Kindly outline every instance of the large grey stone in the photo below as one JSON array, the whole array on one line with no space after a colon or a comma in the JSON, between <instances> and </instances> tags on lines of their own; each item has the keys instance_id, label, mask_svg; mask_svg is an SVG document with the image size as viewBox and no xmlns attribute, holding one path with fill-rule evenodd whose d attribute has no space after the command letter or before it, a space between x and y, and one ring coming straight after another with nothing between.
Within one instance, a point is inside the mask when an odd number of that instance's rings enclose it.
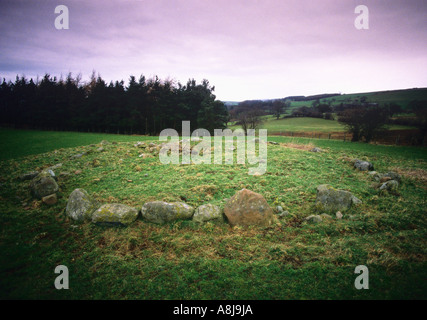
<instances>
[{"instance_id":1,"label":"large grey stone","mask_svg":"<svg viewBox=\"0 0 427 320\"><path fill-rule=\"evenodd\" d=\"M357 198L350 192L333 188L331 185L325 184L317 187L316 207L320 210L329 212L344 211L348 209L353 205L357 205L362 202Z\"/></svg>"},{"instance_id":2,"label":"large grey stone","mask_svg":"<svg viewBox=\"0 0 427 320\"><path fill-rule=\"evenodd\" d=\"M95 210L92 215L92 222L97 224L110 225L122 225L127 226L134 222L138 217L138 212L135 208L122 204L112 203L114 204L106 204L102 205L99 209Z\"/></svg>"},{"instance_id":3,"label":"large grey stone","mask_svg":"<svg viewBox=\"0 0 427 320\"><path fill-rule=\"evenodd\" d=\"M37 199L41 199L46 196L56 193L59 189L59 187L55 180L51 175L49 172L43 171L34 178L31 182L30 186L32 195Z\"/></svg>"},{"instance_id":4,"label":"large grey stone","mask_svg":"<svg viewBox=\"0 0 427 320\"><path fill-rule=\"evenodd\" d=\"M78 188L73 191L70 195L67 203L66 210L66 214L71 218L76 221L80 221L89 220L92 218L92 214L99 206L97 202L83 189Z\"/></svg>"},{"instance_id":5,"label":"large grey stone","mask_svg":"<svg viewBox=\"0 0 427 320\"><path fill-rule=\"evenodd\" d=\"M374 170L374 168L373 164L367 161L363 161L361 160L358 159L354 160L354 167L359 170L362 171L370 171Z\"/></svg>"},{"instance_id":6,"label":"large grey stone","mask_svg":"<svg viewBox=\"0 0 427 320\"><path fill-rule=\"evenodd\" d=\"M169 222L176 220L181 220L190 219L193 215L195 211L193 207L181 202L170 203L159 201L155 201L151 202L148 202L143 205L141 209L141 214L144 219L150 222L161 224Z\"/></svg>"},{"instance_id":7,"label":"large grey stone","mask_svg":"<svg viewBox=\"0 0 427 320\"><path fill-rule=\"evenodd\" d=\"M213 220L222 221L223 219L222 213L221 209L217 206L211 204L207 204L205 205L199 206L195 211L194 215L193 216L193 221L196 222L201 223Z\"/></svg>"},{"instance_id":8,"label":"large grey stone","mask_svg":"<svg viewBox=\"0 0 427 320\"><path fill-rule=\"evenodd\" d=\"M399 183L395 180L389 180L382 184L379 189L382 191L384 190L391 191L396 191L398 189Z\"/></svg>"}]
</instances>

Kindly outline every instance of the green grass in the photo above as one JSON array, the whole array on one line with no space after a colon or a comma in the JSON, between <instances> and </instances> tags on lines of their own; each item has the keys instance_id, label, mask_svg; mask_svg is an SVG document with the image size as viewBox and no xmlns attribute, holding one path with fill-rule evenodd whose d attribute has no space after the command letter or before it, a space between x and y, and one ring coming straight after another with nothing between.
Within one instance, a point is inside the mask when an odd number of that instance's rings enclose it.
<instances>
[{"instance_id":1,"label":"green grass","mask_svg":"<svg viewBox=\"0 0 427 320\"><path fill-rule=\"evenodd\" d=\"M2 130L2 152L10 155L0 160L0 298L35 299L427 299L426 218L427 185L412 172L425 173L427 169L427 152L425 148L384 146L316 139L269 137L283 145L268 145L268 170L263 176L248 176L249 165L162 165L155 154L146 158L138 157L142 150L133 146L135 141L158 138L112 135L99 135L75 133L39 132ZM200 226L190 221L181 221L159 226L139 220L127 228L111 228L96 226L90 223L76 224L63 215L68 195L77 187L83 188L103 203L121 202L139 208L148 200L185 201L194 207L209 202L223 207L226 199L242 188L247 188L263 195L271 207L281 205L292 214L280 223L266 228L232 228L224 223L210 223ZM303 221L306 216L317 213L314 207L317 184L330 183L335 187L351 191L363 201L362 205L345 212L342 220L334 219L313 225ZM29 182L21 182L16 178L24 172L48 167L57 163L63 164L55 173L67 172L71 175L59 177L60 189L58 203L50 207L30 197ZM378 193L367 173L354 171L349 161L352 157L373 161L376 171L400 170L404 175L398 194ZM56 290L53 285L56 275L53 270L60 264L68 266L70 273L70 290ZM358 291L354 287L356 265L367 265L370 273L370 289ZM321 146L326 152L317 154L288 146ZM118 143L104 146L105 152L95 152L103 139ZM34 147L34 138L43 136L46 142ZM70 159L71 155L92 150L82 158Z\"/></svg>"},{"instance_id":2,"label":"green grass","mask_svg":"<svg viewBox=\"0 0 427 320\"><path fill-rule=\"evenodd\" d=\"M55 132L32 130L17 130L0 128L0 160L15 158L50 151L59 148L65 148L81 146L97 143L103 140L126 141L134 141L141 140L141 137L129 135L122 135L91 133L69 132Z\"/></svg>"},{"instance_id":3,"label":"green grass","mask_svg":"<svg viewBox=\"0 0 427 320\"><path fill-rule=\"evenodd\" d=\"M271 117L262 125L263 129L267 129L269 133L276 133L281 131L292 132L346 132L346 127L336 121L316 118L309 118L305 117L301 118L295 118L281 119L277 120L273 117Z\"/></svg>"},{"instance_id":4,"label":"green grass","mask_svg":"<svg viewBox=\"0 0 427 320\"><path fill-rule=\"evenodd\" d=\"M269 134L275 134L287 132L316 132L320 133L343 132L347 131L346 127L337 121L335 120L328 120L317 118L302 117L281 119L277 120L277 118L273 116L263 116L263 123L259 127L259 129L267 129ZM396 130L413 129L413 127L393 125L388 127L390 131L391 130ZM241 127L234 124L230 126L230 129L234 130Z\"/></svg>"}]
</instances>

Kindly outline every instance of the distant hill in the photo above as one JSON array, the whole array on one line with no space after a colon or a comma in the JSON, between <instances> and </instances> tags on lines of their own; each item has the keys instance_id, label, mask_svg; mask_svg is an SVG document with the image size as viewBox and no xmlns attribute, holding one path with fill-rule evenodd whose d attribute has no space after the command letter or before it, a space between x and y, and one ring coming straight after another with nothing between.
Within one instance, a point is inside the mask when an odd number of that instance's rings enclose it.
<instances>
[{"instance_id":1,"label":"distant hill","mask_svg":"<svg viewBox=\"0 0 427 320\"><path fill-rule=\"evenodd\" d=\"M406 109L409 103L414 100L427 100L427 88L414 88L410 89L393 90L372 92L345 94L334 93L330 94L320 94L308 96L290 96L280 99L263 100L263 101L284 100L291 100L291 108L305 105L310 106L312 102L318 100L322 103L325 103L333 105L337 105L341 103L349 103L360 102L362 98L369 103L378 103L380 104L393 102L399 104L404 109ZM224 101L224 102L228 108L239 104L239 102L233 101Z\"/></svg>"},{"instance_id":2,"label":"distant hill","mask_svg":"<svg viewBox=\"0 0 427 320\"><path fill-rule=\"evenodd\" d=\"M399 105L404 109L406 109L409 103L414 100L427 100L427 88L415 88L411 89L395 90L361 93L347 94L343 94L339 96L331 98L326 99L326 102L331 101L332 105L335 105L340 103L357 102L364 97L366 97L366 102L371 103L378 103L380 104L393 102Z\"/></svg>"},{"instance_id":3,"label":"distant hill","mask_svg":"<svg viewBox=\"0 0 427 320\"><path fill-rule=\"evenodd\" d=\"M233 106L235 106L239 104L239 102L233 101L222 101L225 105L228 108L226 109L230 109Z\"/></svg>"},{"instance_id":4,"label":"distant hill","mask_svg":"<svg viewBox=\"0 0 427 320\"><path fill-rule=\"evenodd\" d=\"M291 106L288 110L288 112L296 108L303 106L311 106L314 101L319 100L320 103L330 104L332 106L338 105L341 103L355 103L363 101L369 103L376 103L381 104L393 102L398 104L404 109L406 109L411 101L416 100L427 100L427 88L415 88L411 89L406 89L382 91L366 92L345 94L335 93L328 93L305 96L290 96L279 99L257 100L262 101L267 105L275 100L286 100L291 101ZM231 107L238 105L240 101L223 101L229 110L233 108Z\"/></svg>"}]
</instances>

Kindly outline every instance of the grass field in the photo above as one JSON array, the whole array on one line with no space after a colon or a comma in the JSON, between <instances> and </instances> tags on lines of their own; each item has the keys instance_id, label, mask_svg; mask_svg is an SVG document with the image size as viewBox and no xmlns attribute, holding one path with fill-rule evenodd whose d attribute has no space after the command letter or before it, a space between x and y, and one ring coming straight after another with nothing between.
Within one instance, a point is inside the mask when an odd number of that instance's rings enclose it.
<instances>
[{"instance_id":1,"label":"grass field","mask_svg":"<svg viewBox=\"0 0 427 320\"><path fill-rule=\"evenodd\" d=\"M268 145L268 171L262 176L248 176L249 165L162 165L157 156L139 157L141 150L133 146L136 141L159 140L154 137L52 132L1 130L0 191L0 251L0 298L46 299L427 299L427 264L426 259L427 149L415 147L379 146L330 140L278 137L268 138L282 145ZM291 214L279 223L265 228L232 228L226 223L195 224L191 221L181 221L163 225L156 225L140 220L125 228L96 226L90 223L76 224L63 214L69 194L77 187L83 188L102 203L120 202L139 208L148 200L184 201L193 206L210 203L224 207L225 200L243 187L262 194L273 209L279 204ZM314 207L317 186L324 183L353 192L364 203L344 213L343 219L326 219L317 225L303 221L309 215L318 213ZM68 172L59 178L58 204L48 206L30 197L29 182L22 182L16 178L24 172L48 167L58 163L63 163L54 173ZM352 157L372 161L379 172L398 171L403 177L397 194L380 194L367 173L355 171L349 162ZM62 264L70 269L70 290L55 290L55 267ZM365 264L369 269L369 290L356 290L354 268ZM102 139L118 143L104 146L105 152L96 152ZM312 153L305 150L315 145L326 151L322 153ZM73 154L92 151L80 158L70 159Z\"/></svg>"},{"instance_id":2,"label":"grass field","mask_svg":"<svg viewBox=\"0 0 427 320\"><path fill-rule=\"evenodd\" d=\"M319 118L300 117L296 118L285 118L287 119L280 118L278 121L276 117L269 115L271 116L262 116L263 123L258 127L261 129L267 129L269 134L276 134L286 132L316 132L320 133L343 132L347 131L346 127L337 121L335 120L327 120ZM398 130L413 129L413 127L393 125L388 127L389 130ZM229 127L234 130L235 129L240 127L235 125L234 125Z\"/></svg>"}]
</instances>

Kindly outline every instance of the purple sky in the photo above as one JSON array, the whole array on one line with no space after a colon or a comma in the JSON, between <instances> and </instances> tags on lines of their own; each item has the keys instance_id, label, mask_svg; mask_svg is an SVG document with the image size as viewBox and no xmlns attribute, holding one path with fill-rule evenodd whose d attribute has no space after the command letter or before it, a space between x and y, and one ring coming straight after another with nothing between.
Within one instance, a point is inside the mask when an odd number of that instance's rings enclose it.
<instances>
[{"instance_id":1,"label":"purple sky","mask_svg":"<svg viewBox=\"0 0 427 320\"><path fill-rule=\"evenodd\" d=\"M0 0L0 76L13 80L17 74L35 78L46 73L57 76L80 73L86 81L94 69L106 80L123 80L127 83L130 75L151 77L157 75L162 79L170 78L185 84L190 77L200 82L205 78L213 85L218 99L238 101L248 99L280 98L290 95L304 95L340 92L344 93L427 87L427 2L423 0L214 0L98 0L94 1L68 0ZM56 16L54 12L56 5L66 5L69 9L70 30L57 30L54 25ZM365 4L369 9L369 30L357 30L354 25L356 5Z\"/></svg>"}]
</instances>

